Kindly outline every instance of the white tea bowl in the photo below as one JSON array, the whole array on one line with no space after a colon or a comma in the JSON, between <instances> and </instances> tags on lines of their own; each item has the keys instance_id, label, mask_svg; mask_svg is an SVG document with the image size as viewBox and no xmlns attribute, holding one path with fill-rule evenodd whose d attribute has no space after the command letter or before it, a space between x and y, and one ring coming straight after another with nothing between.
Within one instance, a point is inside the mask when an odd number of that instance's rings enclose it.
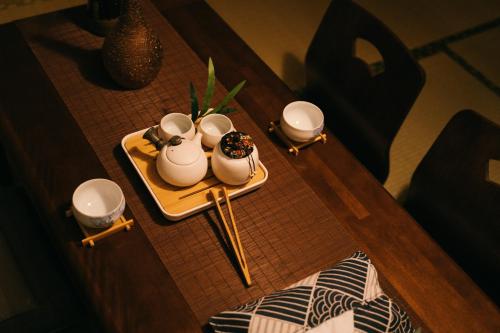
<instances>
[{"instance_id":1,"label":"white tea bowl","mask_svg":"<svg viewBox=\"0 0 500 333\"><path fill-rule=\"evenodd\" d=\"M111 226L122 214L125 208L125 199L121 188L113 181L106 179L96 178L98 179L91 179L79 185L73 193L72 202L72 212L74 216L79 222L88 227L95 228L105 228Z\"/></svg>"},{"instance_id":2,"label":"white tea bowl","mask_svg":"<svg viewBox=\"0 0 500 333\"><path fill-rule=\"evenodd\" d=\"M320 108L313 104L305 101L296 101L289 104L284 108L280 121L281 128L288 138L297 142L305 142L314 138L320 134L324 126L324 115Z\"/></svg>"},{"instance_id":3,"label":"white tea bowl","mask_svg":"<svg viewBox=\"0 0 500 333\"><path fill-rule=\"evenodd\" d=\"M202 133L202 144L209 148L214 148L225 134L231 132L235 130L233 125L231 121L227 116L220 114L210 114L204 117L203 117L198 126L198 131Z\"/></svg>"},{"instance_id":4,"label":"white tea bowl","mask_svg":"<svg viewBox=\"0 0 500 333\"><path fill-rule=\"evenodd\" d=\"M195 128L190 116L180 113L171 113L166 115L161 119L160 124L158 128L158 134L163 140L167 141L174 136L180 136L184 138L190 140L194 138L195 132Z\"/></svg>"}]
</instances>

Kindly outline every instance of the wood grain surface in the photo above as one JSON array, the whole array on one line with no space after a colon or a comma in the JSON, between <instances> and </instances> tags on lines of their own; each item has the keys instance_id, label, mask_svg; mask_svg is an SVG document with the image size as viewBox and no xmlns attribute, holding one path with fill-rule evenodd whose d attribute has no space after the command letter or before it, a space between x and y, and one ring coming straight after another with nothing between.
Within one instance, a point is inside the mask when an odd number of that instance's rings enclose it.
<instances>
[{"instance_id":1,"label":"wood grain surface","mask_svg":"<svg viewBox=\"0 0 500 333\"><path fill-rule=\"evenodd\" d=\"M284 148L280 150L318 195L373 259L374 263L396 294L402 297L431 332L498 332L500 328L500 313L498 307L473 282L461 269L396 202L370 174L335 138L333 133L328 133L329 140L327 145L315 145L301 152L298 158L289 156ZM211 56L215 62L224 63L224 67L218 71L218 79L227 86L235 85L243 74L247 80L247 86L237 97L238 102L246 109L260 128L264 130L270 121L278 119L285 105L297 98L282 82L228 26L207 4L201 1L192 1L188 4L169 6L168 1L154 1L165 16L201 59Z\"/></svg>"},{"instance_id":2,"label":"wood grain surface","mask_svg":"<svg viewBox=\"0 0 500 333\"><path fill-rule=\"evenodd\" d=\"M20 26L35 55L91 145L110 177L122 187L129 207L200 323L204 326L211 315L285 287L349 255L358 248L356 244L328 209L277 150L264 132L260 131L246 112L236 105L239 111L230 115L235 128L251 134L259 150L260 159L266 166L270 175L265 186L233 201L233 208L239 222L241 239L248 253L248 262L254 283L248 289L243 282L231 251L225 242L219 220L213 209L175 223L165 220L142 184L131 183L138 177L129 162L120 163L119 158L124 159L124 153L119 145L124 135L158 124L164 112L189 112L189 80L199 88L205 85L207 73L206 64L197 57L153 5L144 0L143 5L148 21L157 32L166 50L166 54L162 69L153 83L141 90L123 90L116 86L98 66L98 61L92 63L91 53L99 50L103 40L80 28L71 12L59 13L23 22ZM227 92L219 83L213 100L220 101ZM139 198L141 192L147 196Z\"/></svg>"},{"instance_id":3,"label":"wood grain surface","mask_svg":"<svg viewBox=\"0 0 500 333\"><path fill-rule=\"evenodd\" d=\"M80 244L81 234L77 224L65 217L64 212L68 208L72 193L78 184L90 178L109 177L92 149L15 25L9 24L0 27L0 40L10 47L0 49L0 71L2 75L0 82L0 133L4 147L37 207L47 222L45 226L73 276L82 296L91 303L94 311L102 321L102 330L108 332L160 332L164 331L193 332L199 330L199 325L186 302L145 236L141 227L138 223L131 232L118 234L102 241L93 249L82 248ZM129 218L135 218L127 208L124 215Z\"/></svg>"},{"instance_id":4,"label":"wood grain surface","mask_svg":"<svg viewBox=\"0 0 500 333\"><path fill-rule=\"evenodd\" d=\"M0 37L10 48L0 50L0 106L2 110L0 124L2 141L40 209L50 222L46 226L61 250L82 291L94 306L106 331L121 332L198 332L209 315L283 287L335 262L355 249L365 250L380 271L384 289L408 310L417 324L436 332L496 332L500 327L499 311L493 304L384 190L380 185L329 132L329 144L310 146L297 158L289 156L277 141L266 134L269 121L278 119L284 106L296 98L286 87L203 1L156 1L167 21L145 1L149 23L158 30L166 52L165 62L158 78L148 87L139 91L122 91L113 84L100 66L99 49L102 41L81 29L81 9L47 15L0 28ZM187 112L189 108L188 81L202 88L206 81L206 59L213 56L220 85L230 87L243 79L249 81L237 98L239 112L231 116L235 126L251 133L263 154L262 159L271 174L265 187L232 202L254 285L246 289L222 238L215 213L200 214L178 223L167 223L119 146L122 136L157 123L165 111ZM106 176L118 182L124 191L129 208L124 215L137 221L133 231L104 239L92 250L79 247L79 229L62 216L74 188L85 179ZM222 98L226 89L219 89L215 98Z\"/></svg>"}]
</instances>

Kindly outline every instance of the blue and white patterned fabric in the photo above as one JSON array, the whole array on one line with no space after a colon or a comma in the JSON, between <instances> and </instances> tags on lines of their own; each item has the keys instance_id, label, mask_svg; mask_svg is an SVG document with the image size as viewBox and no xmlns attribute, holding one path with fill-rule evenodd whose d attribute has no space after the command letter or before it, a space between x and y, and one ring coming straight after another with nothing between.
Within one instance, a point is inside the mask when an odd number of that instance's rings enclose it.
<instances>
[{"instance_id":1,"label":"blue and white patterned fabric","mask_svg":"<svg viewBox=\"0 0 500 333\"><path fill-rule=\"evenodd\" d=\"M401 333L414 332L410 320L406 313L402 310L386 296L380 287L376 270L366 255L362 252L356 252L352 256L341 261L332 268L314 274L283 290L275 292L260 299L219 314L210 318L209 322L216 332L253 333L319 333L328 332L332 333L345 332L388 332Z\"/></svg>"}]
</instances>

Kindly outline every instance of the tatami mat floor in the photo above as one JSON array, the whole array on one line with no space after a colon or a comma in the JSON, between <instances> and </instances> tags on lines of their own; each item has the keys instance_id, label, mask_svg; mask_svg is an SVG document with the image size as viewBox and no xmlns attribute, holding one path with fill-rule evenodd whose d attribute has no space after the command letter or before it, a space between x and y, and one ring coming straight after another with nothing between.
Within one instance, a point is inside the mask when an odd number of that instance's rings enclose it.
<instances>
[{"instance_id":1,"label":"tatami mat floor","mask_svg":"<svg viewBox=\"0 0 500 333\"><path fill-rule=\"evenodd\" d=\"M476 110L495 122L500 123L500 66L498 62L500 55L500 0L443 0L438 2L431 0L414 1L406 0L356 0L364 7L388 25L415 54L426 71L427 83L398 134L391 149L391 167L389 176L384 186L395 198L399 198L406 188L417 165L449 119L459 110L469 108ZM304 59L310 42L331 0L304 1L300 0L256 0L252 1L206 0L265 62L279 76L294 90L299 91L304 87ZM28 16L85 3L85 0L0 0L0 23ZM381 60L380 54L368 43L358 42L357 55L369 63L375 63ZM500 178L500 170L492 169L493 178Z\"/></svg>"},{"instance_id":2,"label":"tatami mat floor","mask_svg":"<svg viewBox=\"0 0 500 333\"><path fill-rule=\"evenodd\" d=\"M426 71L427 82L391 147L390 174L384 186L396 199L402 199L416 167L445 125L455 113L463 109L474 109L500 125L500 66L498 62L500 55L500 2L495 0L463 0L423 1L397 0L378 1L372 0L357 0L361 5L380 19L399 36L408 47L412 49ZM267 64L279 76L294 90L300 91L304 84L304 59L310 42L330 1L326 0L308 1L296 0L252 1L208 0L208 2ZM381 60L380 54L370 44L361 42L357 46L357 55L369 63L375 63ZM499 179L500 173L497 164L492 164L490 179Z\"/></svg>"},{"instance_id":3,"label":"tatami mat floor","mask_svg":"<svg viewBox=\"0 0 500 333\"><path fill-rule=\"evenodd\" d=\"M427 74L427 81L423 90L396 137L391 148L391 165L389 177L384 185L389 192L398 199L402 197L409 183L414 170L446 124L457 111L464 109L472 109L478 111L490 119L500 124L500 98L446 55L441 53L421 60L422 65Z\"/></svg>"},{"instance_id":4,"label":"tatami mat floor","mask_svg":"<svg viewBox=\"0 0 500 333\"><path fill-rule=\"evenodd\" d=\"M419 1L401 0L357 0L360 4L378 17L390 27L415 54L426 71L427 82L396 138L391 149L391 168L389 177L384 186L397 199L402 197L416 167L449 119L458 111L464 109L473 109L500 124L500 36L500 0L423 0ZM252 1L206 0L267 64L279 76L294 90L300 91L304 84L304 58L310 42L331 0L304 1L300 0L256 0ZM85 3L85 0L0 0L0 23ZM382 59L374 48L364 43L358 43L357 54L369 63L377 62ZM0 320L16 311L16 306L8 305L0 287ZM12 276L16 276L15 267L11 265L7 250L3 249L3 242L0 237L0 266L12 268ZM500 176L500 163L490 163L490 178L498 180Z\"/></svg>"}]
</instances>

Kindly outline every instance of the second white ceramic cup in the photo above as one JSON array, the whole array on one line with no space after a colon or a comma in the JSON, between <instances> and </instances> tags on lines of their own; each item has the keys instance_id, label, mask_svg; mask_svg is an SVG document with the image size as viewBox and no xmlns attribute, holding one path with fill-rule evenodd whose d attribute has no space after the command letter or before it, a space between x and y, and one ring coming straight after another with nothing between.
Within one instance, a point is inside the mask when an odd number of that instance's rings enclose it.
<instances>
[{"instance_id":1,"label":"second white ceramic cup","mask_svg":"<svg viewBox=\"0 0 500 333\"><path fill-rule=\"evenodd\" d=\"M323 129L324 125L324 116L320 108L313 104L305 101L296 101L289 104L284 108L280 121L281 130L292 140L298 142L305 142L310 140L319 135Z\"/></svg>"},{"instance_id":2,"label":"second white ceramic cup","mask_svg":"<svg viewBox=\"0 0 500 333\"><path fill-rule=\"evenodd\" d=\"M227 116L220 114L210 114L204 117L203 117L198 126L198 130L202 135L202 144L207 147L212 148L216 146L224 135L235 130L233 125L231 121Z\"/></svg>"},{"instance_id":3,"label":"second white ceramic cup","mask_svg":"<svg viewBox=\"0 0 500 333\"><path fill-rule=\"evenodd\" d=\"M180 113L171 113L164 116L161 120L158 129L158 133L162 139L167 141L174 136L177 135L190 140L195 136L195 128L190 116Z\"/></svg>"},{"instance_id":4,"label":"second white ceramic cup","mask_svg":"<svg viewBox=\"0 0 500 333\"><path fill-rule=\"evenodd\" d=\"M74 192L72 198L72 210L73 214L78 221L88 227L97 228L105 228L111 226L122 214L125 208L125 198L119 185L112 181L107 179L98 178L89 180L79 185Z\"/></svg>"}]
</instances>

